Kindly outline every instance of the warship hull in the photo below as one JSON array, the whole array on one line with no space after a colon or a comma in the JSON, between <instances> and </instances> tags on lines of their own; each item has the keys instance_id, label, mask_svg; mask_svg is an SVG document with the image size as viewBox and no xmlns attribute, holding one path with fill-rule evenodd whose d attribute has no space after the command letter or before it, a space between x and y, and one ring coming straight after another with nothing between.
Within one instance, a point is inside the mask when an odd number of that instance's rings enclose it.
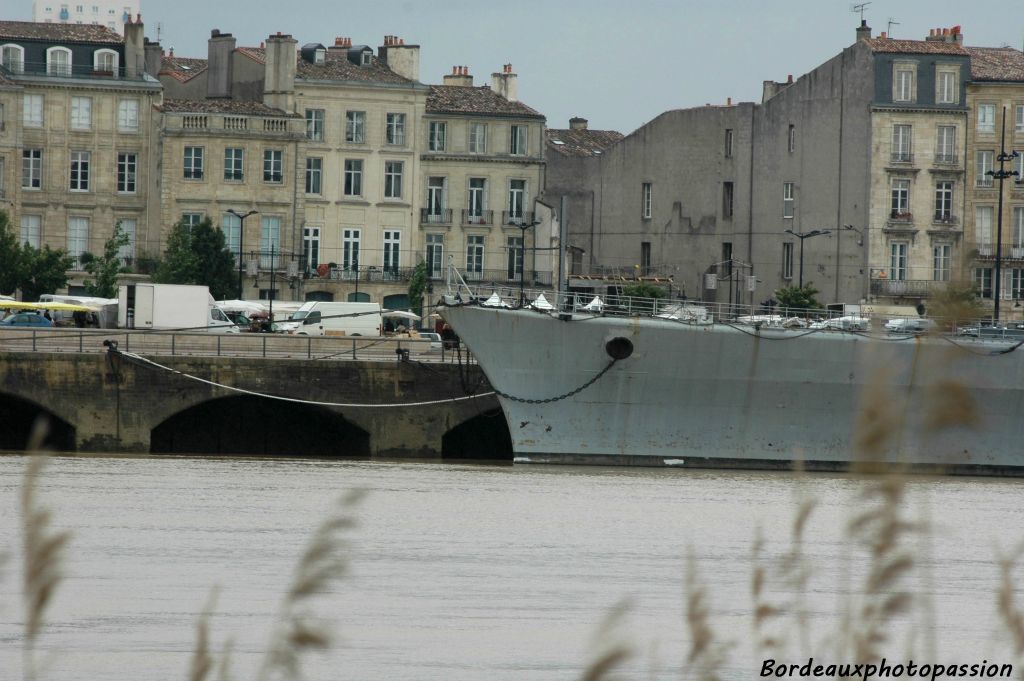
<instances>
[{"instance_id":1,"label":"warship hull","mask_svg":"<svg viewBox=\"0 0 1024 681\"><path fill-rule=\"evenodd\" d=\"M441 312L477 360L499 398L510 432L516 461L538 463L780 469L801 466L811 470L846 470L857 462L907 465L912 470L960 474L1024 475L1024 352L1012 342L943 335L909 336L772 328L726 323L695 324L640 316L610 316L453 304Z\"/></svg>"}]
</instances>

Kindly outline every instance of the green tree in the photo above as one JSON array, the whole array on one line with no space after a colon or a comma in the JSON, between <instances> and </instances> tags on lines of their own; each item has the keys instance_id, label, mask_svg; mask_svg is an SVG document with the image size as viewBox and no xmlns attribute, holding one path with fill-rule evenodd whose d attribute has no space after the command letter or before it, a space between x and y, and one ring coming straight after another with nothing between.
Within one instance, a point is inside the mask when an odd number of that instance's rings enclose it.
<instances>
[{"instance_id":1,"label":"green tree","mask_svg":"<svg viewBox=\"0 0 1024 681\"><path fill-rule=\"evenodd\" d=\"M12 295L19 288L24 268L22 249L18 243L18 238L10 228L9 218L6 212L0 210L0 294L7 294Z\"/></svg>"},{"instance_id":2,"label":"green tree","mask_svg":"<svg viewBox=\"0 0 1024 681\"><path fill-rule=\"evenodd\" d=\"M170 233L164 257L157 265L152 280L159 283L207 285L215 299L241 296L237 283L234 255L227 248L223 232L213 226L208 217L198 224L190 227L182 222L177 223Z\"/></svg>"},{"instance_id":3,"label":"green tree","mask_svg":"<svg viewBox=\"0 0 1024 681\"><path fill-rule=\"evenodd\" d=\"M41 249L36 249L27 244L22 247L24 269L20 283L23 299L35 301L42 295L55 293L59 289L66 288L68 283L67 271L71 269L74 261L64 250L55 250L46 245Z\"/></svg>"},{"instance_id":4,"label":"green tree","mask_svg":"<svg viewBox=\"0 0 1024 681\"><path fill-rule=\"evenodd\" d=\"M781 308L810 309L819 309L823 307L814 296L820 291L813 287L812 282L807 282L803 287L797 286L784 287L775 291L774 295Z\"/></svg>"},{"instance_id":5,"label":"green tree","mask_svg":"<svg viewBox=\"0 0 1024 681\"><path fill-rule=\"evenodd\" d=\"M428 285L427 270L427 263L424 261L417 264L410 279L408 292L410 304L415 309L422 310L423 300L423 296L426 291Z\"/></svg>"},{"instance_id":6,"label":"green tree","mask_svg":"<svg viewBox=\"0 0 1024 681\"><path fill-rule=\"evenodd\" d=\"M966 282L951 282L943 288L936 291L928 304L926 312L930 316L936 318L945 330L954 330L958 325L962 325L966 322L973 322L988 315L978 296L978 290L974 284Z\"/></svg>"},{"instance_id":7,"label":"green tree","mask_svg":"<svg viewBox=\"0 0 1024 681\"><path fill-rule=\"evenodd\" d=\"M639 282L623 288L623 296L643 299L637 301L633 301L631 307L638 312L641 311L653 312L654 306L652 299L660 299L666 296L665 290L649 282Z\"/></svg>"},{"instance_id":8,"label":"green tree","mask_svg":"<svg viewBox=\"0 0 1024 681\"><path fill-rule=\"evenodd\" d=\"M88 295L103 298L115 298L118 294L117 286L118 276L127 269L123 265L119 254L121 249L131 243L129 235L123 231L120 220L115 223L112 236L105 242L102 256L98 257L87 254L83 256L84 267L87 272L95 277L95 281L85 280L85 287Z\"/></svg>"}]
</instances>

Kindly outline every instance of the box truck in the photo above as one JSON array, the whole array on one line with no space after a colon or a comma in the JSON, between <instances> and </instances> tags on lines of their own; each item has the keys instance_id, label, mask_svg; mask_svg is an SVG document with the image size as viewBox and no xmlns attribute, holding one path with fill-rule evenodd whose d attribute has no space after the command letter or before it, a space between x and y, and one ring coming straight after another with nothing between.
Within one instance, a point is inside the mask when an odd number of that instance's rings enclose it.
<instances>
[{"instance_id":1,"label":"box truck","mask_svg":"<svg viewBox=\"0 0 1024 681\"><path fill-rule=\"evenodd\" d=\"M214 302L207 286L140 283L119 286L118 327L131 329L168 330L220 333L238 333L239 329Z\"/></svg>"}]
</instances>

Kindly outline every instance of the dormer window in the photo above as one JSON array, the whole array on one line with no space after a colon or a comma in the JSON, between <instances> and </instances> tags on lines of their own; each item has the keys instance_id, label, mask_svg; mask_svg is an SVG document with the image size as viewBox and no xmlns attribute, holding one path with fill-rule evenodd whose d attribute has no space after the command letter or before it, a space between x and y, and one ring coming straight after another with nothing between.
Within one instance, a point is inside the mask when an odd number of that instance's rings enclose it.
<instances>
[{"instance_id":1,"label":"dormer window","mask_svg":"<svg viewBox=\"0 0 1024 681\"><path fill-rule=\"evenodd\" d=\"M109 49L101 49L94 52L94 71L100 73L116 75L118 68L118 64L119 56L117 52Z\"/></svg>"},{"instance_id":2,"label":"dormer window","mask_svg":"<svg viewBox=\"0 0 1024 681\"><path fill-rule=\"evenodd\" d=\"M72 62L70 49L63 47L52 47L47 50L47 75L70 76Z\"/></svg>"},{"instance_id":3,"label":"dormer window","mask_svg":"<svg viewBox=\"0 0 1024 681\"><path fill-rule=\"evenodd\" d=\"M314 53L314 64L324 64L326 59L326 48L317 48Z\"/></svg>"},{"instance_id":4,"label":"dormer window","mask_svg":"<svg viewBox=\"0 0 1024 681\"><path fill-rule=\"evenodd\" d=\"M367 66L371 65L372 57L372 51L368 50L361 53L361 62L360 62L362 66Z\"/></svg>"},{"instance_id":5,"label":"dormer window","mask_svg":"<svg viewBox=\"0 0 1024 681\"><path fill-rule=\"evenodd\" d=\"M24 66L24 50L20 45L8 44L0 47L0 63L6 69L12 73L19 73L23 72Z\"/></svg>"}]
</instances>

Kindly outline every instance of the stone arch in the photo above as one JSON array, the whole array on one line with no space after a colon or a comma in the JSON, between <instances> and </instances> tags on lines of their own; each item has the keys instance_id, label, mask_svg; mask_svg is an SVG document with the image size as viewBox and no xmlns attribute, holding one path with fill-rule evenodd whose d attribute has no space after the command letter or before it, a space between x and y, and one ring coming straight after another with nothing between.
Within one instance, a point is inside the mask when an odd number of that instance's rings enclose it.
<instances>
[{"instance_id":1,"label":"stone arch","mask_svg":"<svg viewBox=\"0 0 1024 681\"><path fill-rule=\"evenodd\" d=\"M245 456L297 456L343 458L370 458L369 434L345 419L340 413L325 407L242 395L219 398L199 404L170 416L151 430L151 453L219 454Z\"/></svg>"},{"instance_id":2,"label":"stone arch","mask_svg":"<svg viewBox=\"0 0 1024 681\"><path fill-rule=\"evenodd\" d=\"M0 433L0 450L25 451L37 420L41 420L46 427L42 444L44 448L56 451L76 451L76 430L74 426L42 405L10 394L0 393Z\"/></svg>"},{"instance_id":3,"label":"stone arch","mask_svg":"<svg viewBox=\"0 0 1024 681\"><path fill-rule=\"evenodd\" d=\"M484 412L464 421L444 434L442 438L442 459L498 460L511 461L513 456L511 436L504 413L499 407Z\"/></svg>"}]
</instances>

